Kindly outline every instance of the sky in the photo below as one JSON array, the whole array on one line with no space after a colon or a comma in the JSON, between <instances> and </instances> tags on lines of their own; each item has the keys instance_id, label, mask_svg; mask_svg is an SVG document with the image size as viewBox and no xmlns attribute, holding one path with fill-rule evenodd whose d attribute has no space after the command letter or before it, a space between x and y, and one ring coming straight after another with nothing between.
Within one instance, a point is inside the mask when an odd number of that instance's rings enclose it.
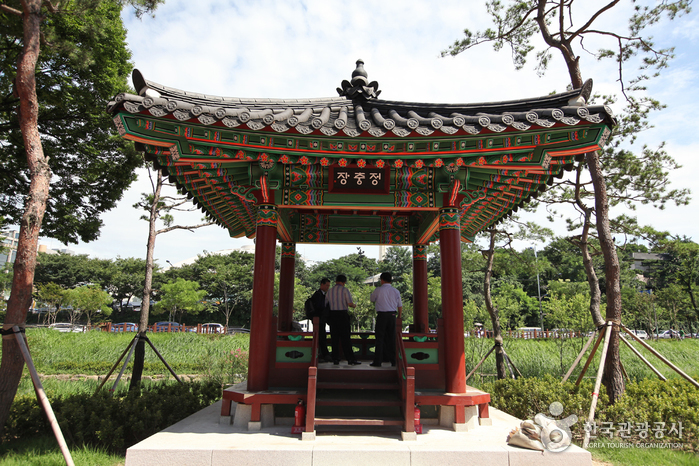
<instances>
[{"instance_id":1,"label":"sky","mask_svg":"<svg viewBox=\"0 0 699 466\"><path fill-rule=\"evenodd\" d=\"M336 96L341 80L350 79L357 59L363 59L370 81L378 81L382 99L419 102L466 103L511 100L564 91L570 80L562 59L555 54L544 77L536 76L533 56L521 71L515 70L508 48L497 52L487 43L454 57L441 58L439 53L462 36L464 28L476 30L491 26L483 2L390 0L378 2L365 0L343 1L315 0L302 1L242 0L168 0L156 10L155 17L136 18L132 11L125 10L123 16L134 67L140 70L146 79L174 88L213 95L248 98L307 98ZM647 91L668 107L651 118L655 127L643 133L635 145L655 147L665 140L667 150L684 167L670 174L671 188L694 188L699 171L699 142L692 137L699 134L699 118L693 117L699 107L699 94L694 86L699 76L699 22L696 12L655 27L652 34L659 47L675 46L676 58ZM141 170L139 177L113 210L102 215L104 224L98 241L67 246L74 252L101 258L146 257L147 222L139 220L141 213L132 207L142 193L151 191L147 172ZM193 231L176 231L157 236L155 256L159 264L176 263L203 253L253 244L251 239L229 237L225 229L213 226ZM640 222L699 240L698 201L694 200L687 206L668 205L663 211L640 205L634 213ZM597 62L593 55L578 48L584 79L594 79L594 93L618 93L617 71L613 62ZM296 250L310 260L319 261L357 252L357 246L316 246L299 244ZM627 18L632 3L628 1L601 20L618 31ZM542 213L531 216L561 235L566 235L564 220L549 225ZM179 224L197 224L203 215L199 211L176 216ZM44 238L40 242L55 250L66 247L55 240ZM378 247L361 246L368 256L378 258ZM606 1L586 0L588 11ZM586 49L593 52L598 44L586 40Z\"/></svg>"}]
</instances>

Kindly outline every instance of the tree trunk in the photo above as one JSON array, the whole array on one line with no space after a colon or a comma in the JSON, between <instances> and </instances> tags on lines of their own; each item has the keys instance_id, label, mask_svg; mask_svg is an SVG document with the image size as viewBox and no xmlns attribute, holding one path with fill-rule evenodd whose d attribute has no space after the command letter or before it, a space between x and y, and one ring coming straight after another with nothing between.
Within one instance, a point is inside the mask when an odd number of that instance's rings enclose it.
<instances>
[{"instance_id":1,"label":"tree trunk","mask_svg":"<svg viewBox=\"0 0 699 466\"><path fill-rule=\"evenodd\" d=\"M500 326L498 309L494 307L492 301L490 281L491 279L494 259L496 230L490 230L490 240L489 249L484 252L486 263L484 283L484 295L486 308L491 318L493 329L496 362L497 378L502 379L507 377L504 357L502 345L503 345L503 339Z\"/></svg>"},{"instance_id":2,"label":"tree trunk","mask_svg":"<svg viewBox=\"0 0 699 466\"><path fill-rule=\"evenodd\" d=\"M602 317L600 312L601 294L599 286L599 281L592 261L592 257L590 253L588 240L589 236L590 219L593 209L585 207L580 198L579 189L576 189L576 202L581 209L585 212L585 217L582 234L579 240L568 239L569 241L577 246L581 251L583 258L583 263L586 273L590 290L590 299L589 310L595 326L599 328L606 322ZM580 183L578 178L576 184L578 188Z\"/></svg>"},{"instance_id":3,"label":"tree trunk","mask_svg":"<svg viewBox=\"0 0 699 466\"><path fill-rule=\"evenodd\" d=\"M604 382L611 404L615 403L623 393L625 388L619 353L619 325L621 317L620 272L618 259L609 224L609 209L606 185L599 160L599 153L590 151L586 156L586 160L593 184L595 195L595 209L598 234L605 263L605 269L607 305L606 321L613 320L615 324L611 333L604 374ZM554 36L550 33L544 15L547 4L546 0L538 0L538 14L536 20L544 39L548 45L560 51L566 63L573 89L583 87L583 79L579 64L579 59L572 50L570 43Z\"/></svg>"},{"instance_id":4,"label":"tree trunk","mask_svg":"<svg viewBox=\"0 0 699 466\"><path fill-rule=\"evenodd\" d=\"M39 234L47 203L51 174L47 159L44 155L37 123L38 119L38 104L35 79L36 65L40 49L41 0L23 0L23 33L24 47L18 63L15 85L20 100L19 119L31 180L29 191L25 203L25 209L21 222L11 293L7 309L7 313L3 327L4 333L16 325L24 329L28 310L31 304ZM5 425L22 375L24 360L14 335L11 333L2 337L2 357L0 365L0 427Z\"/></svg>"},{"instance_id":5,"label":"tree trunk","mask_svg":"<svg viewBox=\"0 0 699 466\"><path fill-rule=\"evenodd\" d=\"M610 338L609 347L606 358L603 381L611 404L615 403L621 396L625 389L625 384L622 371L619 350L619 325L621 317L620 268L615 245L611 234L609 222L609 209L606 186L599 160L598 152L588 152L586 158L595 191L595 206L597 222L597 228L602 252L604 256L605 264L606 289L607 303L606 320L614 322Z\"/></svg>"},{"instance_id":6,"label":"tree trunk","mask_svg":"<svg viewBox=\"0 0 699 466\"><path fill-rule=\"evenodd\" d=\"M150 298L152 287L152 283L154 263L154 251L156 238L157 234L156 229L156 222L158 215L158 206L160 199L160 194L163 183L163 175L158 171L157 174L157 180L154 191L153 201L151 207L149 221L149 233L147 245L146 269L142 303L141 308L138 331L139 339L134 354L134 365L129 390L138 390L141 382L145 356L145 341L149 318Z\"/></svg>"}]
</instances>

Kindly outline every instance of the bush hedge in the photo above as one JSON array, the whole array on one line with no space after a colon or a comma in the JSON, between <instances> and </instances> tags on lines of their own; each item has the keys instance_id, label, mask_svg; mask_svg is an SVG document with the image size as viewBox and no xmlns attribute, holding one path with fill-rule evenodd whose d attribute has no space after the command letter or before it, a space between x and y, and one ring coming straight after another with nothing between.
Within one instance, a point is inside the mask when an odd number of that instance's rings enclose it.
<instances>
[{"instance_id":1,"label":"bush hedge","mask_svg":"<svg viewBox=\"0 0 699 466\"><path fill-rule=\"evenodd\" d=\"M92 445L123 456L127 448L217 401L221 395L221 384L212 381L181 384L169 382L150 385L142 389L141 393L123 391L112 395L106 390L95 395L79 394L50 399L53 409L67 442L73 446ZM4 442L41 435L51 435L51 428L35 397L29 396L18 396L13 403L10 415L0 440Z\"/></svg>"},{"instance_id":2,"label":"bush hedge","mask_svg":"<svg viewBox=\"0 0 699 466\"><path fill-rule=\"evenodd\" d=\"M625 393L615 405L609 405L605 387L601 387L595 418L598 438L604 439L601 427L612 425L612 435L618 440L620 423L632 423L631 436L620 439L625 442L680 443L683 450L699 452L699 390L683 379L671 379L667 381L645 379L638 382L627 383ZM574 413L579 419L571 428L575 442L581 445L592 399L593 382L585 379L577 388L573 382L561 383L560 379L547 375L537 378L505 379L483 384L482 389L491 394L492 406L521 419L533 419L538 412L550 417L549 406L554 402L561 402L565 410L558 418L564 418ZM652 429L656 422L664 423L663 438L655 438ZM673 422L678 428L680 421L682 426L682 437L678 432L670 433ZM645 423L649 424L648 437L644 438L640 426Z\"/></svg>"}]
</instances>

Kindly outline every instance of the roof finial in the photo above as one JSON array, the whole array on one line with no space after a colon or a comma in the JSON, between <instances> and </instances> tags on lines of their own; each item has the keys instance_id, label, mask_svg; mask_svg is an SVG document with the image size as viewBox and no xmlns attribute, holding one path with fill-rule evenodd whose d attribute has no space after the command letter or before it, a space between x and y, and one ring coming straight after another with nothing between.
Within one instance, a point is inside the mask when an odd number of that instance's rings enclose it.
<instances>
[{"instance_id":1,"label":"roof finial","mask_svg":"<svg viewBox=\"0 0 699 466\"><path fill-rule=\"evenodd\" d=\"M358 81L362 81L364 85L368 85L368 74L364 68L364 62L361 58L356 61L356 68L352 74L351 84L356 85Z\"/></svg>"},{"instance_id":2,"label":"roof finial","mask_svg":"<svg viewBox=\"0 0 699 466\"><path fill-rule=\"evenodd\" d=\"M361 58L356 61L356 67L352 74L351 82L343 80L341 84L342 88L336 88L340 96L345 96L351 99L360 97L364 99L377 98L381 91L378 91L378 83L375 81L369 83L368 79L368 75L364 68L364 62Z\"/></svg>"}]
</instances>

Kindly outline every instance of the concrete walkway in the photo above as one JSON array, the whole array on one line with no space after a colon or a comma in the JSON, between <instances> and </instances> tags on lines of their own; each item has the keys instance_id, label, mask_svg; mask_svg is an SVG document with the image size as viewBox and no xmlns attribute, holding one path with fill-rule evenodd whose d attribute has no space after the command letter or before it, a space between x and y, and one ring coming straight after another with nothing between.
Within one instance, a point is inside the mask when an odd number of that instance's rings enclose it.
<instances>
[{"instance_id":1,"label":"concrete walkway","mask_svg":"<svg viewBox=\"0 0 699 466\"><path fill-rule=\"evenodd\" d=\"M240 429L226 423L219 423L221 406L218 402L129 448L126 457L126 466L214 466L225 465L248 466L283 465L316 466L388 466L395 465L408 466L431 465L449 466L482 465L494 466L537 465L592 466L591 453L573 445L563 453L540 452L507 446L506 438L510 430L519 425L520 420L490 407L492 426L479 426L466 432L456 432L436 426L424 426L424 434L418 435L416 441L401 441L399 431L363 431L343 432L336 428L332 431L318 430L314 441L300 441L300 435L291 435L289 426L277 426L254 432Z\"/></svg>"}]
</instances>

